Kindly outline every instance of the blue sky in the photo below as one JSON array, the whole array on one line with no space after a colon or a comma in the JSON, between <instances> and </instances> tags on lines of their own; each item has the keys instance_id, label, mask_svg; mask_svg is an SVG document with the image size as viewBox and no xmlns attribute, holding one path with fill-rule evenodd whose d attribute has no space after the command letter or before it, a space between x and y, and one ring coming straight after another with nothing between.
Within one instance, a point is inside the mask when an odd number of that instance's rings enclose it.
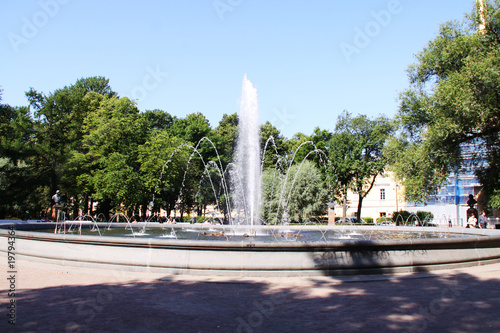
<instances>
[{"instance_id":1,"label":"blue sky","mask_svg":"<svg viewBox=\"0 0 500 333\"><path fill-rule=\"evenodd\" d=\"M213 127L217 126L223 115L237 112L244 73L258 90L261 122L270 121L288 138L299 132L309 135L317 127L333 131L338 116L343 110L372 117L382 114L391 117L397 112L397 94L408 87L406 68L415 61L414 55L436 36L440 24L450 20L462 20L473 8L474 0L375 0L371 1L303 0L151 0L131 1L59 0L19 1L9 0L0 3L0 85L4 89L2 102L15 106L26 105L25 91L32 87L47 94L72 83L82 77L105 76L118 94L136 100L140 111L159 108L179 117L202 111Z\"/></svg>"}]
</instances>

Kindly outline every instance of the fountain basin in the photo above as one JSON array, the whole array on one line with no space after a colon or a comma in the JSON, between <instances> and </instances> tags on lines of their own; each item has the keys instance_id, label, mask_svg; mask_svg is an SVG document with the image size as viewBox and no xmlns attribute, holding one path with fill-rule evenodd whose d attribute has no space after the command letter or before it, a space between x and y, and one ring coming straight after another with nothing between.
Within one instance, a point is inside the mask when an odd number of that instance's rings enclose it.
<instances>
[{"instance_id":1,"label":"fountain basin","mask_svg":"<svg viewBox=\"0 0 500 333\"><path fill-rule=\"evenodd\" d=\"M358 239L278 242L270 241L260 241L251 237L236 241L130 237L93 236L33 231L39 228L53 228L54 225L44 223L3 224L0 230L0 252L6 256L8 247L9 227L15 226L15 255L18 260L42 261L61 265L95 267L134 271L145 271L172 274L252 276L309 276L417 272L479 265L500 262L500 232L492 229L456 229L425 227L424 231L453 237L363 240ZM365 226L357 228L333 227L334 229L352 232L372 230L422 232L422 227L374 227ZM332 227L316 226L319 230L330 230ZM171 228L186 228L173 224ZM204 229L208 226L196 226Z\"/></svg>"}]
</instances>

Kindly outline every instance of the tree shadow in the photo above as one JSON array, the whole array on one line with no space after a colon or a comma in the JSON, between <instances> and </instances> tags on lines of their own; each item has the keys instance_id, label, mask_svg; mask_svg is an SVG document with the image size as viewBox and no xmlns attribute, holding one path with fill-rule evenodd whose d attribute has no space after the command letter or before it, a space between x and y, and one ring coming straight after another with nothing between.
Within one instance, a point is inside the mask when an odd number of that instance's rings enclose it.
<instances>
[{"instance_id":1,"label":"tree shadow","mask_svg":"<svg viewBox=\"0 0 500 333\"><path fill-rule=\"evenodd\" d=\"M497 314L500 308L500 279L483 280L467 273L443 274L422 274L340 278L327 277L278 279L247 279L239 278L210 281L173 279L168 277L150 282L109 283L20 290L16 296L16 326L9 325L5 315L0 322L0 331L45 332L112 332L123 331L146 332L435 332L485 332L500 331L500 318ZM3 298L0 302L4 314L9 301Z\"/></svg>"}]
</instances>

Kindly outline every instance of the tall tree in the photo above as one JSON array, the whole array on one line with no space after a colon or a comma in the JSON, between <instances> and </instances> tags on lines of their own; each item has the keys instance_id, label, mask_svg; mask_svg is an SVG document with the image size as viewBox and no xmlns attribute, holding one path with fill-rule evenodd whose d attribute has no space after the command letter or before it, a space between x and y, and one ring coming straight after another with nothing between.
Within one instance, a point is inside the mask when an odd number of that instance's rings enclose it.
<instances>
[{"instance_id":1,"label":"tall tree","mask_svg":"<svg viewBox=\"0 0 500 333\"><path fill-rule=\"evenodd\" d=\"M89 111L88 99L83 98L90 92L109 97L117 96L109 87L109 80L102 77L80 78L74 85L68 86L46 95L31 88L26 94L30 104L30 108L35 118L35 142L38 173L42 181L48 189L48 200L50 193L54 193L56 189L60 189L67 197L77 197L79 191L75 186L76 182L70 171L66 169L72 150L79 149L83 135L82 130L82 124Z\"/></svg>"},{"instance_id":2,"label":"tall tree","mask_svg":"<svg viewBox=\"0 0 500 333\"><path fill-rule=\"evenodd\" d=\"M361 115L353 118L350 113L344 112L339 117L336 128L329 145L330 160L333 167L334 175L339 185L341 192L341 201L344 206L343 216L345 219L347 190L351 190L358 195L357 219L361 218L361 213L363 200L371 190L378 175L383 174L387 164L387 160L383 152L385 144L393 132L393 127L390 121L384 116L380 116L371 121L366 115Z\"/></svg>"},{"instance_id":3,"label":"tall tree","mask_svg":"<svg viewBox=\"0 0 500 333\"><path fill-rule=\"evenodd\" d=\"M177 119L176 117L171 115L167 112L159 109L153 110L147 110L140 115L146 119L147 127L148 132L152 132L160 130L169 129L174 123Z\"/></svg>"},{"instance_id":4,"label":"tall tree","mask_svg":"<svg viewBox=\"0 0 500 333\"><path fill-rule=\"evenodd\" d=\"M209 136L211 131L210 123L202 113L193 113L188 115L184 118L176 120L171 127L171 133L175 136L183 139L195 145L203 138Z\"/></svg>"},{"instance_id":5,"label":"tall tree","mask_svg":"<svg viewBox=\"0 0 500 333\"><path fill-rule=\"evenodd\" d=\"M295 134L287 143L290 148L289 149L290 158L294 158L294 163L300 163L306 158L315 162L316 165L319 169L324 179L328 178L328 172L329 168L328 157L329 145L333 134L327 130L322 130L318 127L316 127L311 135L307 136L301 133Z\"/></svg>"},{"instance_id":6,"label":"tall tree","mask_svg":"<svg viewBox=\"0 0 500 333\"><path fill-rule=\"evenodd\" d=\"M84 155L82 159L88 163L86 168L90 173L82 174L79 180L87 183L93 188L93 197L98 200L104 213L109 213L110 209L117 211L123 207L127 209L133 209L137 203L142 203L141 196L144 190L140 175L140 165L138 161L138 147L145 143L144 129L146 125L144 119L139 115L139 111L133 102L126 98L120 98L114 97L110 98L104 97L95 111L88 114L84 121L83 128L84 132L83 143Z\"/></svg>"},{"instance_id":7,"label":"tall tree","mask_svg":"<svg viewBox=\"0 0 500 333\"><path fill-rule=\"evenodd\" d=\"M438 36L430 42L417 56L417 62L407 69L411 87L401 94L401 106L397 117L401 124L399 141L392 144L393 169L397 172L407 190L407 200L420 202L433 195L446 180L446 176L453 172L460 172L467 162L463 157L463 148L472 145L483 148L477 148L469 161L479 169L478 175L493 202L500 205L500 176L497 167L500 145L500 9L500 1L488 1L484 23L480 13L474 11L464 23L450 22L441 26ZM397 150L398 147L409 148L410 154Z\"/></svg>"},{"instance_id":8,"label":"tall tree","mask_svg":"<svg viewBox=\"0 0 500 333\"><path fill-rule=\"evenodd\" d=\"M262 125L261 124L260 133L261 150L265 154L263 162L263 167L266 168L274 168L274 167L282 157L286 155L287 151L286 139L277 128L268 121ZM266 142L268 143L266 148ZM264 152L264 147L266 149Z\"/></svg>"},{"instance_id":9,"label":"tall tree","mask_svg":"<svg viewBox=\"0 0 500 333\"><path fill-rule=\"evenodd\" d=\"M33 212L40 210L41 206L36 194L37 179L36 174L37 169L33 167L32 161L34 153L33 136L33 122L29 115L28 108L24 107L13 107L4 104L0 104L0 218L3 218L7 215L15 215L20 217L24 216L26 211Z\"/></svg>"},{"instance_id":10,"label":"tall tree","mask_svg":"<svg viewBox=\"0 0 500 333\"><path fill-rule=\"evenodd\" d=\"M199 182L204 173L209 161L214 159L216 155L214 148L210 142L206 138L212 138L212 129L208 120L202 113L192 113L183 118L176 121L170 129L171 135L181 139L192 145L196 150L192 150L192 155L186 168L186 174L183 185L181 200L181 218L184 213L189 213L196 202L196 196L199 186Z\"/></svg>"},{"instance_id":11,"label":"tall tree","mask_svg":"<svg viewBox=\"0 0 500 333\"><path fill-rule=\"evenodd\" d=\"M33 149L34 149L32 140L34 133L34 125L27 107L13 107L9 105L0 104L0 157L11 159L12 164L17 165L19 161L26 161L27 158L33 154Z\"/></svg>"},{"instance_id":12,"label":"tall tree","mask_svg":"<svg viewBox=\"0 0 500 333\"><path fill-rule=\"evenodd\" d=\"M140 165L141 181L145 188L143 202L148 203L153 200L152 207L154 212L158 212L160 208L166 210L168 215L175 209L176 203L181 191L182 182L187 163L191 150L183 147L184 141L171 135L168 130L163 129L155 132L149 137L148 141L138 147L138 160ZM144 209L148 206L143 203L142 208Z\"/></svg>"},{"instance_id":13,"label":"tall tree","mask_svg":"<svg viewBox=\"0 0 500 333\"><path fill-rule=\"evenodd\" d=\"M228 163L233 161L235 147L236 145L239 119L237 113L229 114L224 114L222 119L217 127L214 131L214 138L223 166L223 168L226 168Z\"/></svg>"}]
</instances>

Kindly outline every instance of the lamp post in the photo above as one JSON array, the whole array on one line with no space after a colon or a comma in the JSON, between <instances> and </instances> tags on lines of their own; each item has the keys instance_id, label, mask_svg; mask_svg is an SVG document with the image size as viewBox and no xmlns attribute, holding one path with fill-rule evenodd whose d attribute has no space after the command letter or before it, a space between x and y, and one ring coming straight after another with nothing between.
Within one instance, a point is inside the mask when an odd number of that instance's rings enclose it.
<instances>
[{"instance_id":1,"label":"lamp post","mask_svg":"<svg viewBox=\"0 0 500 333\"><path fill-rule=\"evenodd\" d=\"M328 225L334 225L335 223L335 205L333 199L333 197L327 205L328 207Z\"/></svg>"},{"instance_id":2,"label":"lamp post","mask_svg":"<svg viewBox=\"0 0 500 333\"><path fill-rule=\"evenodd\" d=\"M398 184L395 185L396 203L396 212L400 211L399 210L398 205Z\"/></svg>"}]
</instances>

